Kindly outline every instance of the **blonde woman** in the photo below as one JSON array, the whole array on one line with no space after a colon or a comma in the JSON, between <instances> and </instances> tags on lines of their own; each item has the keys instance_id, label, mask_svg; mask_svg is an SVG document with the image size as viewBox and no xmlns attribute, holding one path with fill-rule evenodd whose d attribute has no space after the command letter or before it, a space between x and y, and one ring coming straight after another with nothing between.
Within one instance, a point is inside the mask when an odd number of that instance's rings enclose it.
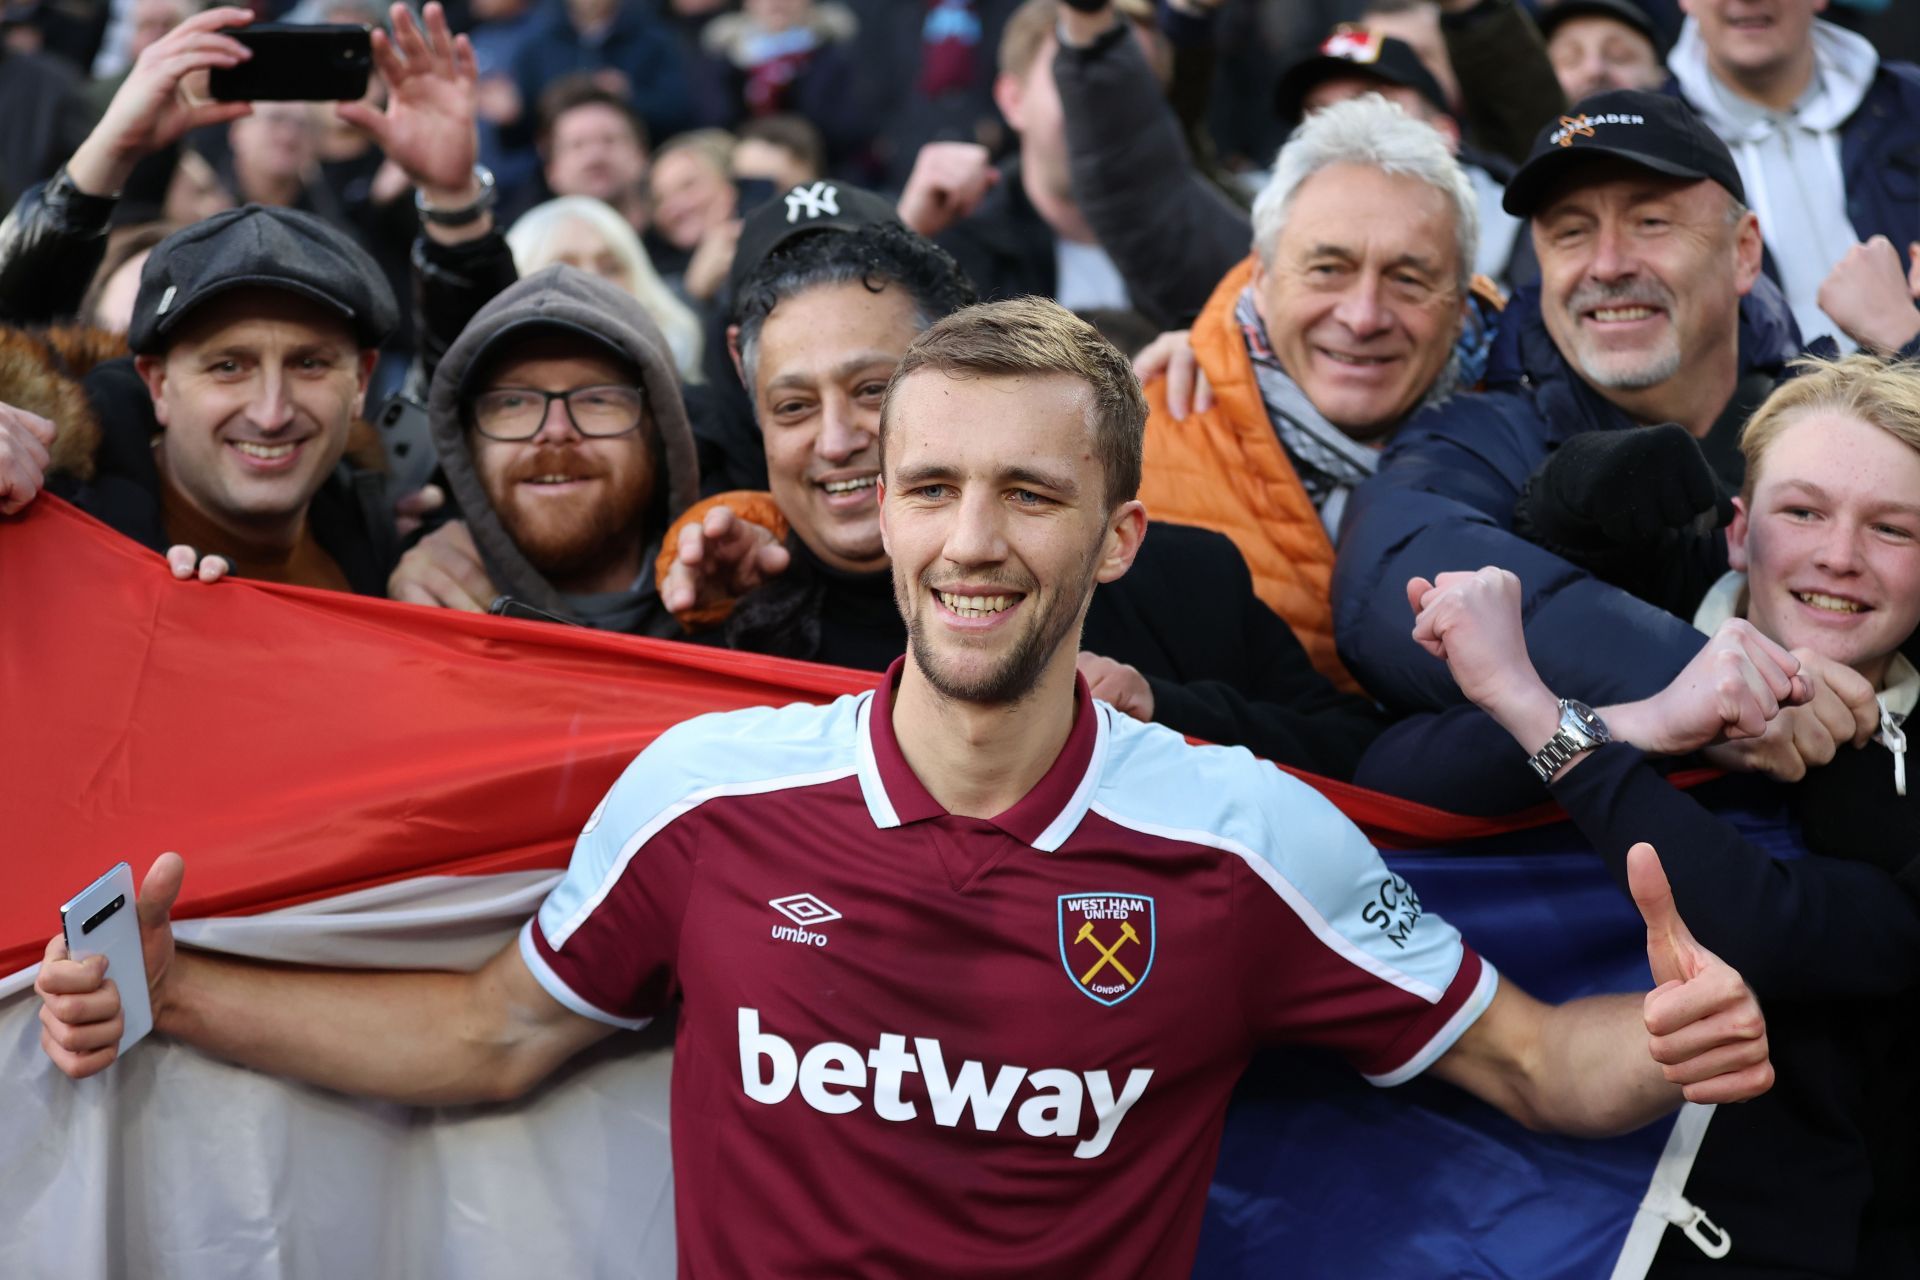
<instances>
[{"instance_id":1,"label":"blonde woman","mask_svg":"<svg viewBox=\"0 0 1920 1280\"><path fill-rule=\"evenodd\" d=\"M702 382L701 368L703 337L698 317L662 282L638 236L616 211L600 200L581 195L552 199L525 212L506 233L506 239L522 279L553 263L564 263L601 276L633 295L663 331L683 383Z\"/></svg>"}]
</instances>

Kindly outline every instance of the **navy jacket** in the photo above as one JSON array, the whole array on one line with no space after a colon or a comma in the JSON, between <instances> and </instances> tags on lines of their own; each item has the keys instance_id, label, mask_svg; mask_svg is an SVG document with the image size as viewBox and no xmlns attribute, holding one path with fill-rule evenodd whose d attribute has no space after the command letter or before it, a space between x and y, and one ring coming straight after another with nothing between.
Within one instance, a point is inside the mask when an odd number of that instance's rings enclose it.
<instances>
[{"instance_id":1,"label":"navy jacket","mask_svg":"<svg viewBox=\"0 0 1920 1280\"><path fill-rule=\"evenodd\" d=\"M1341 656L1366 689L1390 707L1412 712L1447 707L1462 700L1445 666L1414 645L1404 583L1412 576L1498 565L1521 577L1529 649L1547 685L1558 693L1597 705L1645 697L1665 686L1701 646L1702 638L1688 623L1605 582L1513 533L1514 504L1527 480L1557 445L1584 431L1629 429L1637 424L1585 383L1556 349L1540 315L1536 290L1518 292L1504 313L1482 393L1458 395L1417 415L1390 444L1378 472L1355 491L1344 520L1333 584L1334 622ZM1743 389L1768 386L1801 349L1797 328L1776 285L1763 278L1740 305L1740 360ZM1728 442L1708 439L1707 454L1724 453Z\"/></svg>"}]
</instances>

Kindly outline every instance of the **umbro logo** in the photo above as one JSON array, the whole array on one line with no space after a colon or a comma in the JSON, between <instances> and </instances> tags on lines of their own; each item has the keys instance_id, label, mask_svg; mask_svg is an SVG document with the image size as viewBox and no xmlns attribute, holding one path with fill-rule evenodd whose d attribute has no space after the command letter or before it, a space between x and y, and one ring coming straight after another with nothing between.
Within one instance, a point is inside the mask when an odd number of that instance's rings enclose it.
<instances>
[{"instance_id":1,"label":"umbro logo","mask_svg":"<svg viewBox=\"0 0 1920 1280\"><path fill-rule=\"evenodd\" d=\"M818 924L842 918L841 914L815 895L808 893L802 893L771 900L768 904L798 925Z\"/></svg>"},{"instance_id":2,"label":"umbro logo","mask_svg":"<svg viewBox=\"0 0 1920 1280\"><path fill-rule=\"evenodd\" d=\"M828 942L827 936L814 931L808 926L819 925L842 918L842 914L810 892L770 900L768 904L799 927L776 925L771 928L771 938L824 948Z\"/></svg>"},{"instance_id":3,"label":"umbro logo","mask_svg":"<svg viewBox=\"0 0 1920 1280\"><path fill-rule=\"evenodd\" d=\"M796 223L804 217L810 220L824 216L838 216L837 187L824 181L818 181L806 186L796 186L785 196L788 224Z\"/></svg>"}]
</instances>

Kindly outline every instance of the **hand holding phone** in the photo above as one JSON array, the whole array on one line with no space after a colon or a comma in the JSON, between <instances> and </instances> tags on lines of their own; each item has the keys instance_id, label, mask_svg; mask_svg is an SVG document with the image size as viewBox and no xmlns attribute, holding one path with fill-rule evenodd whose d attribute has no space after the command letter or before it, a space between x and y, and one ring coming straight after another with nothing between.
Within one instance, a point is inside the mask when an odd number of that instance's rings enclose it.
<instances>
[{"instance_id":1,"label":"hand holding phone","mask_svg":"<svg viewBox=\"0 0 1920 1280\"><path fill-rule=\"evenodd\" d=\"M184 878L184 865L178 854L165 853L155 860L135 898L130 870L122 863L62 908L63 932L50 940L34 986L41 999L42 1048L61 1071L76 1080L102 1071L152 1027L158 993L171 975L175 959L169 915Z\"/></svg>"},{"instance_id":2,"label":"hand holding phone","mask_svg":"<svg viewBox=\"0 0 1920 1280\"><path fill-rule=\"evenodd\" d=\"M133 879L129 865L123 861L61 907L61 917L67 952L71 960L84 961L95 956L105 956L106 969L101 978L111 977L118 991L123 1030L116 1046L116 1055L123 1054L152 1030L152 1016Z\"/></svg>"}]
</instances>

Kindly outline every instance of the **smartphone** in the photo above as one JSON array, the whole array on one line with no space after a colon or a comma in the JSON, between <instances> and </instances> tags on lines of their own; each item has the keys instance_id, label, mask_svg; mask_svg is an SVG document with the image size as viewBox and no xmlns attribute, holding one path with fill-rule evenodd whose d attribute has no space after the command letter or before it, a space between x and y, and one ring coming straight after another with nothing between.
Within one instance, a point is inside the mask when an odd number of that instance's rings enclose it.
<instances>
[{"instance_id":1,"label":"smartphone","mask_svg":"<svg viewBox=\"0 0 1920 1280\"><path fill-rule=\"evenodd\" d=\"M134 883L129 865L123 861L61 907L62 925L68 952L75 959L104 954L108 962L107 975L116 982L122 1003L124 1022L118 1052L123 1055L152 1030L152 1020L148 985L137 915Z\"/></svg>"},{"instance_id":2,"label":"smartphone","mask_svg":"<svg viewBox=\"0 0 1920 1280\"><path fill-rule=\"evenodd\" d=\"M371 68L370 28L360 24L258 24L222 30L251 49L253 57L235 66L210 69L209 90L212 99L223 101L352 101L366 96Z\"/></svg>"},{"instance_id":3,"label":"smartphone","mask_svg":"<svg viewBox=\"0 0 1920 1280\"><path fill-rule=\"evenodd\" d=\"M394 503L418 490L432 480L439 466L426 406L420 400L399 391L385 401L374 420L384 445L389 466L387 478L390 500Z\"/></svg>"}]
</instances>

